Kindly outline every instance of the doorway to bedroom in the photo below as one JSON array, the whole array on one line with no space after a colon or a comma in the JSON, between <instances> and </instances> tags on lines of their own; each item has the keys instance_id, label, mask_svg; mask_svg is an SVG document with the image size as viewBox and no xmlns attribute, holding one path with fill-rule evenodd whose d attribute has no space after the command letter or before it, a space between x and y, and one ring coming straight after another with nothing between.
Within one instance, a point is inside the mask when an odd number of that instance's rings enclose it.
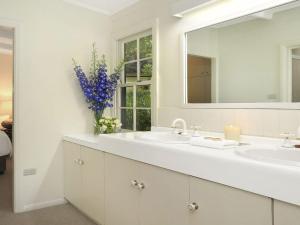
<instances>
[{"instance_id":1,"label":"doorway to bedroom","mask_svg":"<svg viewBox=\"0 0 300 225\"><path fill-rule=\"evenodd\" d=\"M14 29L8 27L0 26L0 215L12 212L13 208L13 181L13 121L13 94L14 60Z\"/></svg>"}]
</instances>

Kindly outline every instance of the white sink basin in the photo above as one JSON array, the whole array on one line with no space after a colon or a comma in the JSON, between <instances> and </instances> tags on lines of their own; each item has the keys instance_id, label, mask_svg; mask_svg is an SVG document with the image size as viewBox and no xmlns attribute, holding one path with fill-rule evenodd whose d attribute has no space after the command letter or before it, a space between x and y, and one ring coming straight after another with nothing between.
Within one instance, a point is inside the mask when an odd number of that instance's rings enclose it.
<instances>
[{"instance_id":1,"label":"white sink basin","mask_svg":"<svg viewBox=\"0 0 300 225\"><path fill-rule=\"evenodd\" d=\"M143 133L136 133L135 135L135 139L140 140L152 142L156 142L168 144L184 144L189 143L190 137L177 134L169 132L145 132Z\"/></svg>"},{"instance_id":2,"label":"white sink basin","mask_svg":"<svg viewBox=\"0 0 300 225\"><path fill-rule=\"evenodd\" d=\"M276 163L285 165L296 166L300 167L300 152L299 150L289 149L279 149L265 148L267 149L261 148L254 148L250 149L242 150L237 150L236 153L237 154L244 157L260 161L267 161L272 163Z\"/></svg>"}]
</instances>

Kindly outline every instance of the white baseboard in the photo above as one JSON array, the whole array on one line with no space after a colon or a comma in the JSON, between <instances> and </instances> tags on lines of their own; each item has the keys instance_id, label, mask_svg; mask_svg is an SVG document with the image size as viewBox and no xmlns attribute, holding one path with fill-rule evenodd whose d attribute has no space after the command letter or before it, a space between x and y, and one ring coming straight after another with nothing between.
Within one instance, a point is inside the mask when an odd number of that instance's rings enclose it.
<instances>
[{"instance_id":1,"label":"white baseboard","mask_svg":"<svg viewBox=\"0 0 300 225\"><path fill-rule=\"evenodd\" d=\"M49 201L36 203L25 205L23 208L23 212L24 212L40 209L49 207L54 206L65 204L68 202L63 198L59 198L61 199L57 199Z\"/></svg>"}]
</instances>

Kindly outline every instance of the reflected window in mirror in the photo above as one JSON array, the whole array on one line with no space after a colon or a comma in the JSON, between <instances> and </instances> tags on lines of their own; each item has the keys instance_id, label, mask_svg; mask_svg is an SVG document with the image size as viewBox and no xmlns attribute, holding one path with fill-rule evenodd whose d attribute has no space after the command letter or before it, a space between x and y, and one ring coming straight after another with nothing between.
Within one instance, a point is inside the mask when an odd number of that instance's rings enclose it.
<instances>
[{"instance_id":1,"label":"reflected window in mirror","mask_svg":"<svg viewBox=\"0 0 300 225\"><path fill-rule=\"evenodd\" d=\"M300 47L292 50L292 88L292 101L295 102L300 102Z\"/></svg>"},{"instance_id":2,"label":"reflected window in mirror","mask_svg":"<svg viewBox=\"0 0 300 225\"><path fill-rule=\"evenodd\" d=\"M270 9L250 15L218 24L192 31L186 33L185 76L186 94L185 103L261 103L284 102L300 102L300 0L292 3Z\"/></svg>"}]
</instances>

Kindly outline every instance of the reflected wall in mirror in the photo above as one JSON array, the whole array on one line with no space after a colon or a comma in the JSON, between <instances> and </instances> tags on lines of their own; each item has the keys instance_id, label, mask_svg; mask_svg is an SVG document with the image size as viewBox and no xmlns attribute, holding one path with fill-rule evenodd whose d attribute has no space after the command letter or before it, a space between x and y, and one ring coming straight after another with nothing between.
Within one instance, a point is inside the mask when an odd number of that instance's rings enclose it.
<instances>
[{"instance_id":1,"label":"reflected wall in mirror","mask_svg":"<svg viewBox=\"0 0 300 225\"><path fill-rule=\"evenodd\" d=\"M185 103L253 103L276 102L300 102L300 0L292 3L219 24L186 33L186 71L185 75L186 85L186 95Z\"/></svg>"}]
</instances>

